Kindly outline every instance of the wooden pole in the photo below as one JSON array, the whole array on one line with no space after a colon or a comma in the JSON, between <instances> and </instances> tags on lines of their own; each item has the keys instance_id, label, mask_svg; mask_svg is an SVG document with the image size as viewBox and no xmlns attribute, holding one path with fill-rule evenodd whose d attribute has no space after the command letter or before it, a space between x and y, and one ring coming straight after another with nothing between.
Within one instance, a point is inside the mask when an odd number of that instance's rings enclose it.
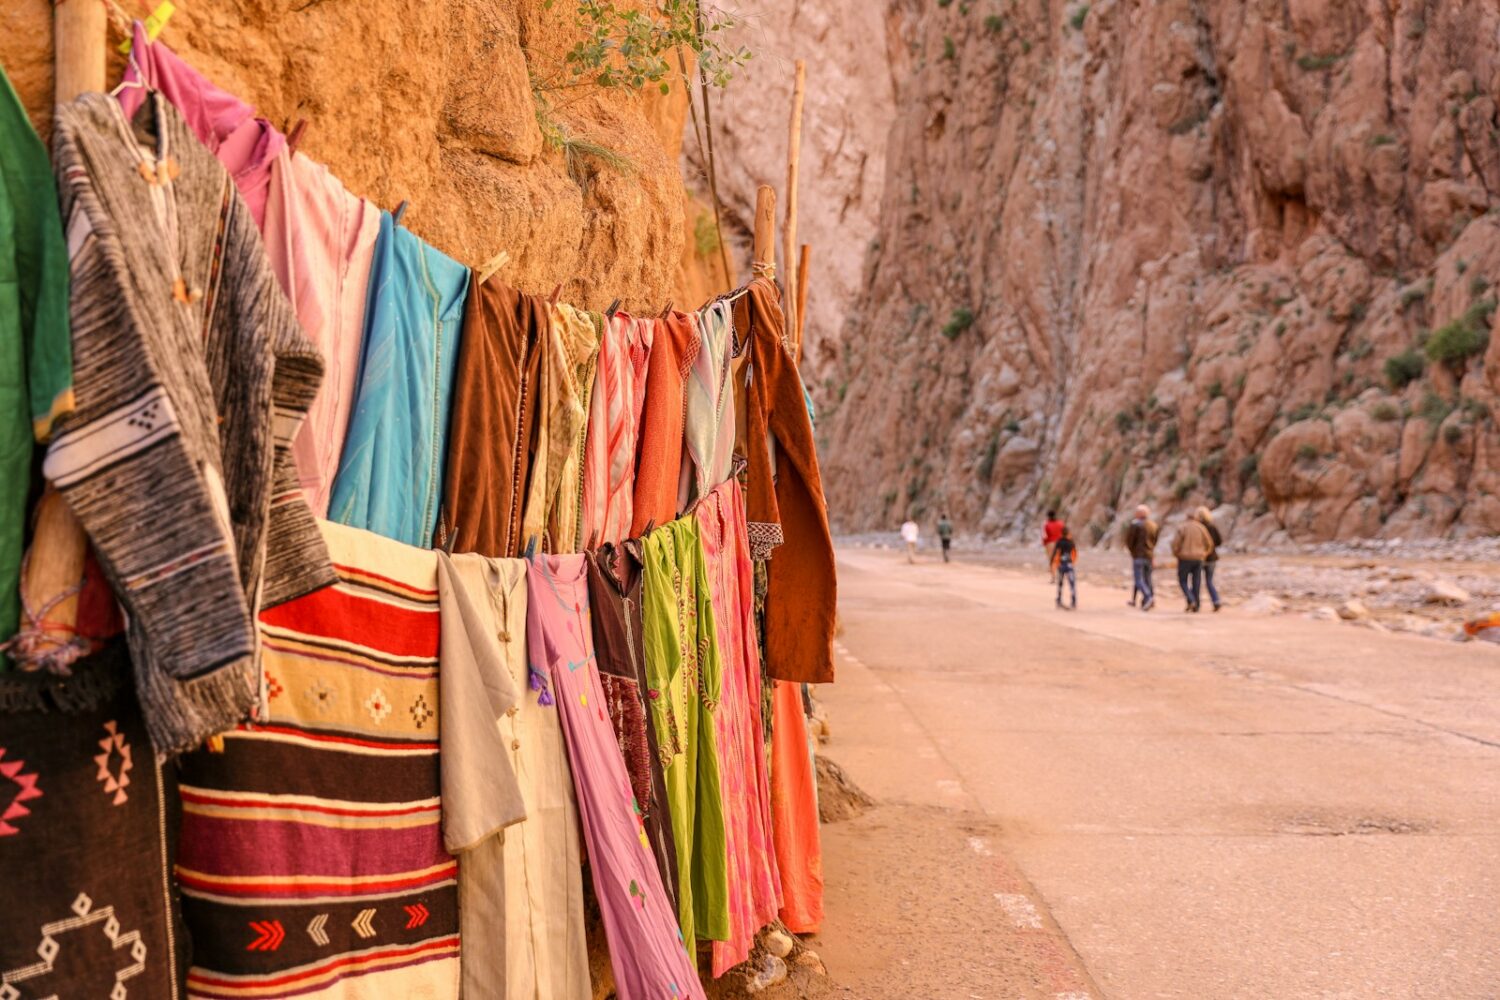
<instances>
[{"instance_id":1,"label":"wooden pole","mask_svg":"<svg viewBox=\"0 0 1500 1000\"><path fill-rule=\"evenodd\" d=\"M798 217L798 181L802 119L805 91L805 60L796 60L788 145L788 167L786 193L786 214L783 233L783 265L785 269L786 290L789 297L795 296L797 286L797 263L795 258ZM800 342L800 325L794 300L787 312L787 341L794 345Z\"/></svg>"},{"instance_id":2,"label":"wooden pole","mask_svg":"<svg viewBox=\"0 0 1500 1000\"><path fill-rule=\"evenodd\" d=\"M87 548L86 535L61 496L49 484L36 510L32 546L21 588L28 606L37 612L66 591L78 586L83 577ZM69 103L83 93L104 91L106 74L107 14L102 0L59 0L54 9L54 97L57 104ZM38 627L61 642L73 638L78 612L78 596L68 597L49 610L44 623L23 621L23 627Z\"/></svg>"},{"instance_id":3,"label":"wooden pole","mask_svg":"<svg viewBox=\"0 0 1500 1000\"><path fill-rule=\"evenodd\" d=\"M805 321L809 284L810 262L810 245L802 244L796 273L797 281L796 308L796 338L793 354L798 363L802 357L805 338Z\"/></svg>"},{"instance_id":4,"label":"wooden pole","mask_svg":"<svg viewBox=\"0 0 1500 1000\"><path fill-rule=\"evenodd\" d=\"M82 93L105 90L107 13L103 0L61 0L55 5L54 26L55 66L54 87L55 102L59 104L70 102Z\"/></svg>"},{"instance_id":5,"label":"wooden pole","mask_svg":"<svg viewBox=\"0 0 1500 1000\"><path fill-rule=\"evenodd\" d=\"M774 277L775 271L775 211L776 195L774 189L769 185L760 185L757 191L756 209L753 244L754 260L758 270Z\"/></svg>"}]
</instances>

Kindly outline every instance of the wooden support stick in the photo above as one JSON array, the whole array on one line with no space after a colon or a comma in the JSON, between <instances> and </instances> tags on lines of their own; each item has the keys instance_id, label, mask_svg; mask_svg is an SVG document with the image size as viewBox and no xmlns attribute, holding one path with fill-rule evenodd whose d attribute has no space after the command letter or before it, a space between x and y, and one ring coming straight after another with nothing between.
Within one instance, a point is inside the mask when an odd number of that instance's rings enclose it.
<instances>
[{"instance_id":1,"label":"wooden support stick","mask_svg":"<svg viewBox=\"0 0 1500 1000\"><path fill-rule=\"evenodd\" d=\"M107 12L104 4L98 0L62 0L55 5L54 24L55 66L54 87L55 102L59 104L70 102L82 93L105 90Z\"/></svg>"},{"instance_id":2,"label":"wooden support stick","mask_svg":"<svg viewBox=\"0 0 1500 1000\"><path fill-rule=\"evenodd\" d=\"M795 307L796 321L796 337L793 353L794 359L801 361L805 339L805 323L809 283L810 259L810 245L802 244L796 273L797 287Z\"/></svg>"},{"instance_id":3,"label":"wooden support stick","mask_svg":"<svg viewBox=\"0 0 1500 1000\"><path fill-rule=\"evenodd\" d=\"M797 262L795 258L798 218L798 182L802 120L805 91L805 60L796 60L788 145L788 165L785 218L783 234L783 265L785 269L786 290L789 297L795 296L797 286ZM800 342L800 324L794 299L787 310L787 342L794 345Z\"/></svg>"},{"instance_id":4,"label":"wooden support stick","mask_svg":"<svg viewBox=\"0 0 1500 1000\"><path fill-rule=\"evenodd\" d=\"M756 209L753 244L754 260L758 271L767 272L773 277L775 273L775 209L776 195L774 189L768 185L760 185L757 191Z\"/></svg>"},{"instance_id":5,"label":"wooden support stick","mask_svg":"<svg viewBox=\"0 0 1500 1000\"><path fill-rule=\"evenodd\" d=\"M36 510L31 554L21 588L31 608L39 610L57 596L78 585L83 577L87 546L86 535L61 496L49 485ZM82 93L104 91L106 74L107 12L101 0L61 0L55 6L54 33L55 60L54 77L54 97L57 104L69 103ZM73 595L48 611L46 630L64 641L71 639L77 619L78 597ZM22 621L23 626L35 626L40 623Z\"/></svg>"}]
</instances>

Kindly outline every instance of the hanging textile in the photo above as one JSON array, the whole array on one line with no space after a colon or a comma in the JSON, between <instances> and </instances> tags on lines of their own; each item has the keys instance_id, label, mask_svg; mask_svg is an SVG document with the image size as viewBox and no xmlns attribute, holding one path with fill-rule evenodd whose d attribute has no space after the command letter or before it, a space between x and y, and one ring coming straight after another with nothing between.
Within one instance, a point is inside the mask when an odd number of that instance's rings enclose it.
<instances>
[{"instance_id":1,"label":"hanging textile","mask_svg":"<svg viewBox=\"0 0 1500 1000\"><path fill-rule=\"evenodd\" d=\"M438 655L440 630L435 554L325 521L322 533L339 574L337 583L260 614L263 663L270 708L264 723L223 735L221 745L184 756L181 770L182 824L177 874L193 945L189 994L207 1000L314 994L325 1000L383 997L457 998L459 986L457 864L444 848L441 827Z\"/></svg>"},{"instance_id":2,"label":"hanging textile","mask_svg":"<svg viewBox=\"0 0 1500 1000\"><path fill-rule=\"evenodd\" d=\"M582 521L584 456L589 428L588 423L603 325L603 317L563 304L555 307L554 330L561 339L567 363L564 370L570 402L568 411L572 427L571 445L559 471L557 492L548 518L548 534L553 552L577 552L583 543L580 533ZM552 432L559 435L565 428L558 425Z\"/></svg>"},{"instance_id":3,"label":"hanging textile","mask_svg":"<svg viewBox=\"0 0 1500 1000\"><path fill-rule=\"evenodd\" d=\"M588 411L587 396L593 385L589 375L598 347L598 332L591 316L569 305L550 305L549 337L540 345L541 354L536 409L535 445L531 461L531 475L522 522L522 545L535 535L549 552L574 551L581 493L581 440ZM555 527L568 531L565 536L554 535L548 530Z\"/></svg>"},{"instance_id":4,"label":"hanging textile","mask_svg":"<svg viewBox=\"0 0 1500 1000\"><path fill-rule=\"evenodd\" d=\"M630 534L638 422L644 399L645 369L650 350L654 325L653 321L632 318L618 312L604 324L591 397L584 458L581 538L617 545Z\"/></svg>"},{"instance_id":5,"label":"hanging textile","mask_svg":"<svg viewBox=\"0 0 1500 1000\"><path fill-rule=\"evenodd\" d=\"M593 642L607 709L663 884L675 914L678 903L678 871L665 780L658 744L644 695L650 686L646 674L642 616L642 573L640 541L630 540L618 546L608 544L588 554L588 578Z\"/></svg>"},{"instance_id":6,"label":"hanging textile","mask_svg":"<svg viewBox=\"0 0 1500 1000\"><path fill-rule=\"evenodd\" d=\"M813 435L799 372L784 343L779 289L763 276L752 281L736 305L736 328L748 354L745 423L737 447L748 459L746 503L752 556L769 560L769 591L766 599L764 656L770 676L783 680L829 684L835 679L832 652L836 604L836 580L833 548Z\"/></svg>"},{"instance_id":7,"label":"hanging textile","mask_svg":"<svg viewBox=\"0 0 1500 1000\"><path fill-rule=\"evenodd\" d=\"M551 342L551 311L546 301L520 292L493 279L474 289L466 306L461 352L454 391L441 540L451 551L474 552L495 558L519 556L522 550L521 521L530 476L543 345Z\"/></svg>"},{"instance_id":8,"label":"hanging textile","mask_svg":"<svg viewBox=\"0 0 1500 1000\"><path fill-rule=\"evenodd\" d=\"M58 110L55 150L70 238L76 411L50 446L44 469L90 537L128 615L137 686L154 743L163 753L182 751L237 723L258 700L252 613L323 586L333 576L314 521L298 491L290 444L321 380L321 359L303 335L266 262L263 245L228 177L166 101L156 94L138 111L134 131L117 103L101 95L87 95ZM171 530L142 532L167 516Z\"/></svg>"},{"instance_id":9,"label":"hanging textile","mask_svg":"<svg viewBox=\"0 0 1500 1000\"><path fill-rule=\"evenodd\" d=\"M395 224L389 213L382 213L369 281L364 338L351 416L331 496L329 518L421 548L432 545L442 497L450 411L469 270Z\"/></svg>"},{"instance_id":10,"label":"hanging textile","mask_svg":"<svg viewBox=\"0 0 1500 1000\"><path fill-rule=\"evenodd\" d=\"M516 777L526 817L499 836L480 836L491 822L467 822L471 832L462 836L444 820L449 839L477 841L460 859L460 909L465 945L463 960L464 996L513 1000L587 1000L592 996L585 933L579 816L558 711L529 689L526 643L528 597L525 562L519 559L491 559L476 555L440 556L443 629L442 647L444 710L450 713L450 677L456 669L476 673L486 682L484 693L451 692L453 698L469 697L492 708L516 697L499 718L497 751L471 746L464 752L468 770L507 770ZM445 813L449 771L444 767Z\"/></svg>"},{"instance_id":11,"label":"hanging textile","mask_svg":"<svg viewBox=\"0 0 1500 1000\"><path fill-rule=\"evenodd\" d=\"M761 664L754 623L753 565L749 553L741 486L731 479L708 494L695 510L704 552L723 671L722 692L714 717L727 845L727 879L730 940L713 944L713 975L717 977L748 959L757 932L775 919L782 904L772 831L768 768L762 749Z\"/></svg>"},{"instance_id":12,"label":"hanging textile","mask_svg":"<svg viewBox=\"0 0 1500 1000\"><path fill-rule=\"evenodd\" d=\"M730 477L733 462L736 416L731 380L734 340L733 305L719 300L698 314L701 345L685 385L685 444L680 481L679 508L684 510Z\"/></svg>"},{"instance_id":13,"label":"hanging textile","mask_svg":"<svg viewBox=\"0 0 1500 1000\"><path fill-rule=\"evenodd\" d=\"M801 934L817 933L822 924L824 883L816 783L800 684L773 680L773 722L771 780L773 830L783 897L781 920L790 931Z\"/></svg>"},{"instance_id":14,"label":"hanging textile","mask_svg":"<svg viewBox=\"0 0 1500 1000\"><path fill-rule=\"evenodd\" d=\"M284 151L274 160L264 227L267 252L280 283L294 307L304 331L323 355L326 370L322 386L293 445L302 490L315 516L326 516L353 401L363 336L369 277L381 216L375 205L350 193L326 167L303 156Z\"/></svg>"},{"instance_id":15,"label":"hanging textile","mask_svg":"<svg viewBox=\"0 0 1500 1000\"><path fill-rule=\"evenodd\" d=\"M595 663L590 627L585 555L559 556L543 554L532 561L528 573L528 645L532 669L546 678L555 696L564 729L587 847L590 871L607 935L618 1000L656 1000L660 998L705 998L693 951L685 945L651 853L640 809L634 797L605 708L605 698Z\"/></svg>"},{"instance_id":16,"label":"hanging textile","mask_svg":"<svg viewBox=\"0 0 1500 1000\"><path fill-rule=\"evenodd\" d=\"M674 311L670 316L657 322L651 347L642 414L639 421L631 535L640 536L652 522L661 525L675 518L678 508L678 489L682 463L685 414L685 379L696 360L700 345L697 316Z\"/></svg>"},{"instance_id":17,"label":"hanging textile","mask_svg":"<svg viewBox=\"0 0 1500 1000\"><path fill-rule=\"evenodd\" d=\"M218 158L235 182L258 228L264 223L273 165L286 146L286 138L263 118L257 118L253 106L215 85L185 63L162 42L151 42L141 21L134 22L132 46L119 97L127 118L133 118L151 90L162 94L173 105L202 144Z\"/></svg>"},{"instance_id":18,"label":"hanging textile","mask_svg":"<svg viewBox=\"0 0 1500 1000\"><path fill-rule=\"evenodd\" d=\"M729 938L725 826L713 716L721 693L721 663L707 576L696 522L691 517L670 522L643 539L643 626L646 668L650 686L647 695L665 776L678 868L678 914L684 937L691 953L699 936L716 941Z\"/></svg>"},{"instance_id":19,"label":"hanging textile","mask_svg":"<svg viewBox=\"0 0 1500 1000\"><path fill-rule=\"evenodd\" d=\"M5 715L0 728L0 801L8 803L0 818L0 903L5 930L0 936L0 997L181 997L182 966L189 955L170 874L176 827L172 773L153 752L135 695L125 680L128 667L122 643L75 665L78 671L112 676L114 690L86 710L71 715L30 711Z\"/></svg>"},{"instance_id":20,"label":"hanging textile","mask_svg":"<svg viewBox=\"0 0 1500 1000\"><path fill-rule=\"evenodd\" d=\"M20 620L19 583L29 495L33 487L33 439L43 444L50 439L54 423L73 409L67 254L50 160L5 72L0 68L0 643L11 639Z\"/></svg>"}]
</instances>

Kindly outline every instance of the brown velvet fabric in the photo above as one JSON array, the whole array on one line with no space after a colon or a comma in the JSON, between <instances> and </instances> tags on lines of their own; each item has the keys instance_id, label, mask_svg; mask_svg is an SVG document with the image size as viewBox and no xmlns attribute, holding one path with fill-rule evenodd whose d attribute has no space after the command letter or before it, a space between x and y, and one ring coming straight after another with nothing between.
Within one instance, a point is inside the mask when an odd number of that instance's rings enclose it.
<instances>
[{"instance_id":1,"label":"brown velvet fabric","mask_svg":"<svg viewBox=\"0 0 1500 1000\"><path fill-rule=\"evenodd\" d=\"M676 519L680 477L684 450L685 408L685 381L700 348L700 339L695 316L675 311L670 316L657 322L650 354L644 405L638 433L633 509L632 536L644 535L650 522L660 526Z\"/></svg>"},{"instance_id":2,"label":"brown velvet fabric","mask_svg":"<svg viewBox=\"0 0 1500 1000\"><path fill-rule=\"evenodd\" d=\"M747 459L747 519L752 548L758 558L769 549L769 580L765 606L764 658L769 676L778 680L830 684L834 679L832 648L836 610L836 578L833 548L810 418L798 369L783 341L783 318L778 287L766 278L756 278L736 305L736 334L749 351L744 432L736 447ZM772 462L773 434L776 456Z\"/></svg>"},{"instance_id":3,"label":"brown velvet fabric","mask_svg":"<svg viewBox=\"0 0 1500 1000\"><path fill-rule=\"evenodd\" d=\"M475 552L495 559L521 555L521 522L536 434L536 404L542 351L550 336L550 313L547 302L492 280L483 285L471 284L454 390L443 509L438 532L438 544L454 552Z\"/></svg>"},{"instance_id":4,"label":"brown velvet fabric","mask_svg":"<svg viewBox=\"0 0 1500 1000\"><path fill-rule=\"evenodd\" d=\"M665 782L651 718L643 697L649 687L646 679L642 619L642 568L640 543L631 539L619 546L605 545L587 555L591 621L597 663L611 721L618 740L654 858L662 876L664 887L676 912L678 893L678 868Z\"/></svg>"}]
</instances>

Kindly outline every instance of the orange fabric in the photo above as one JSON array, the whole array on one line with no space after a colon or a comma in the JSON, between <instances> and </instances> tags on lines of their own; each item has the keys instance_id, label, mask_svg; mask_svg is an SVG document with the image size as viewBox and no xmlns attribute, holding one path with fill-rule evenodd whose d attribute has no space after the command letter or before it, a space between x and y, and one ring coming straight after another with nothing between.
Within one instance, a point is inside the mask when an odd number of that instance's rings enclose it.
<instances>
[{"instance_id":1,"label":"orange fabric","mask_svg":"<svg viewBox=\"0 0 1500 1000\"><path fill-rule=\"evenodd\" d=\"M770 546L764 655L769 675L778 680L817 683L834 682L833 642L836 604L835 560L811 422L798 369L783 341L783 319L778 288L766 278L756 278L736 307L736 335L747 342L750 368L744 433L736 448L747 458L747 516L753 555L762 559ZM775 461L771 452L774 435Z\"/></svg>"},{"instance_id":2,"label":"orange fabric","mask_svg":"<svg viewBox=\"0 0 1500 1000\"><path fill-rule=\"evenodd\" d=\"M685 378L697 356L700 340L695 316L673 311L666 319L658 320L652 340L646 380L644 406L639 426L633 505L632 536L644 535L649 522L661 526L676 519L679 481L683 461L685 414Z\"/></svg>"},{"instance_id":3,"label":"orange fabric","mask_svg":"<svg viewBox=\"0 0 1500 1000\"><path fill-rule=\"evenodd\" d=\"M823 918L824 881L816 784L799 684L774 680L771 788L773 836L783 895L780 918L789 930L802 935L819 931Z\"/></svg>"}]
</instances>

